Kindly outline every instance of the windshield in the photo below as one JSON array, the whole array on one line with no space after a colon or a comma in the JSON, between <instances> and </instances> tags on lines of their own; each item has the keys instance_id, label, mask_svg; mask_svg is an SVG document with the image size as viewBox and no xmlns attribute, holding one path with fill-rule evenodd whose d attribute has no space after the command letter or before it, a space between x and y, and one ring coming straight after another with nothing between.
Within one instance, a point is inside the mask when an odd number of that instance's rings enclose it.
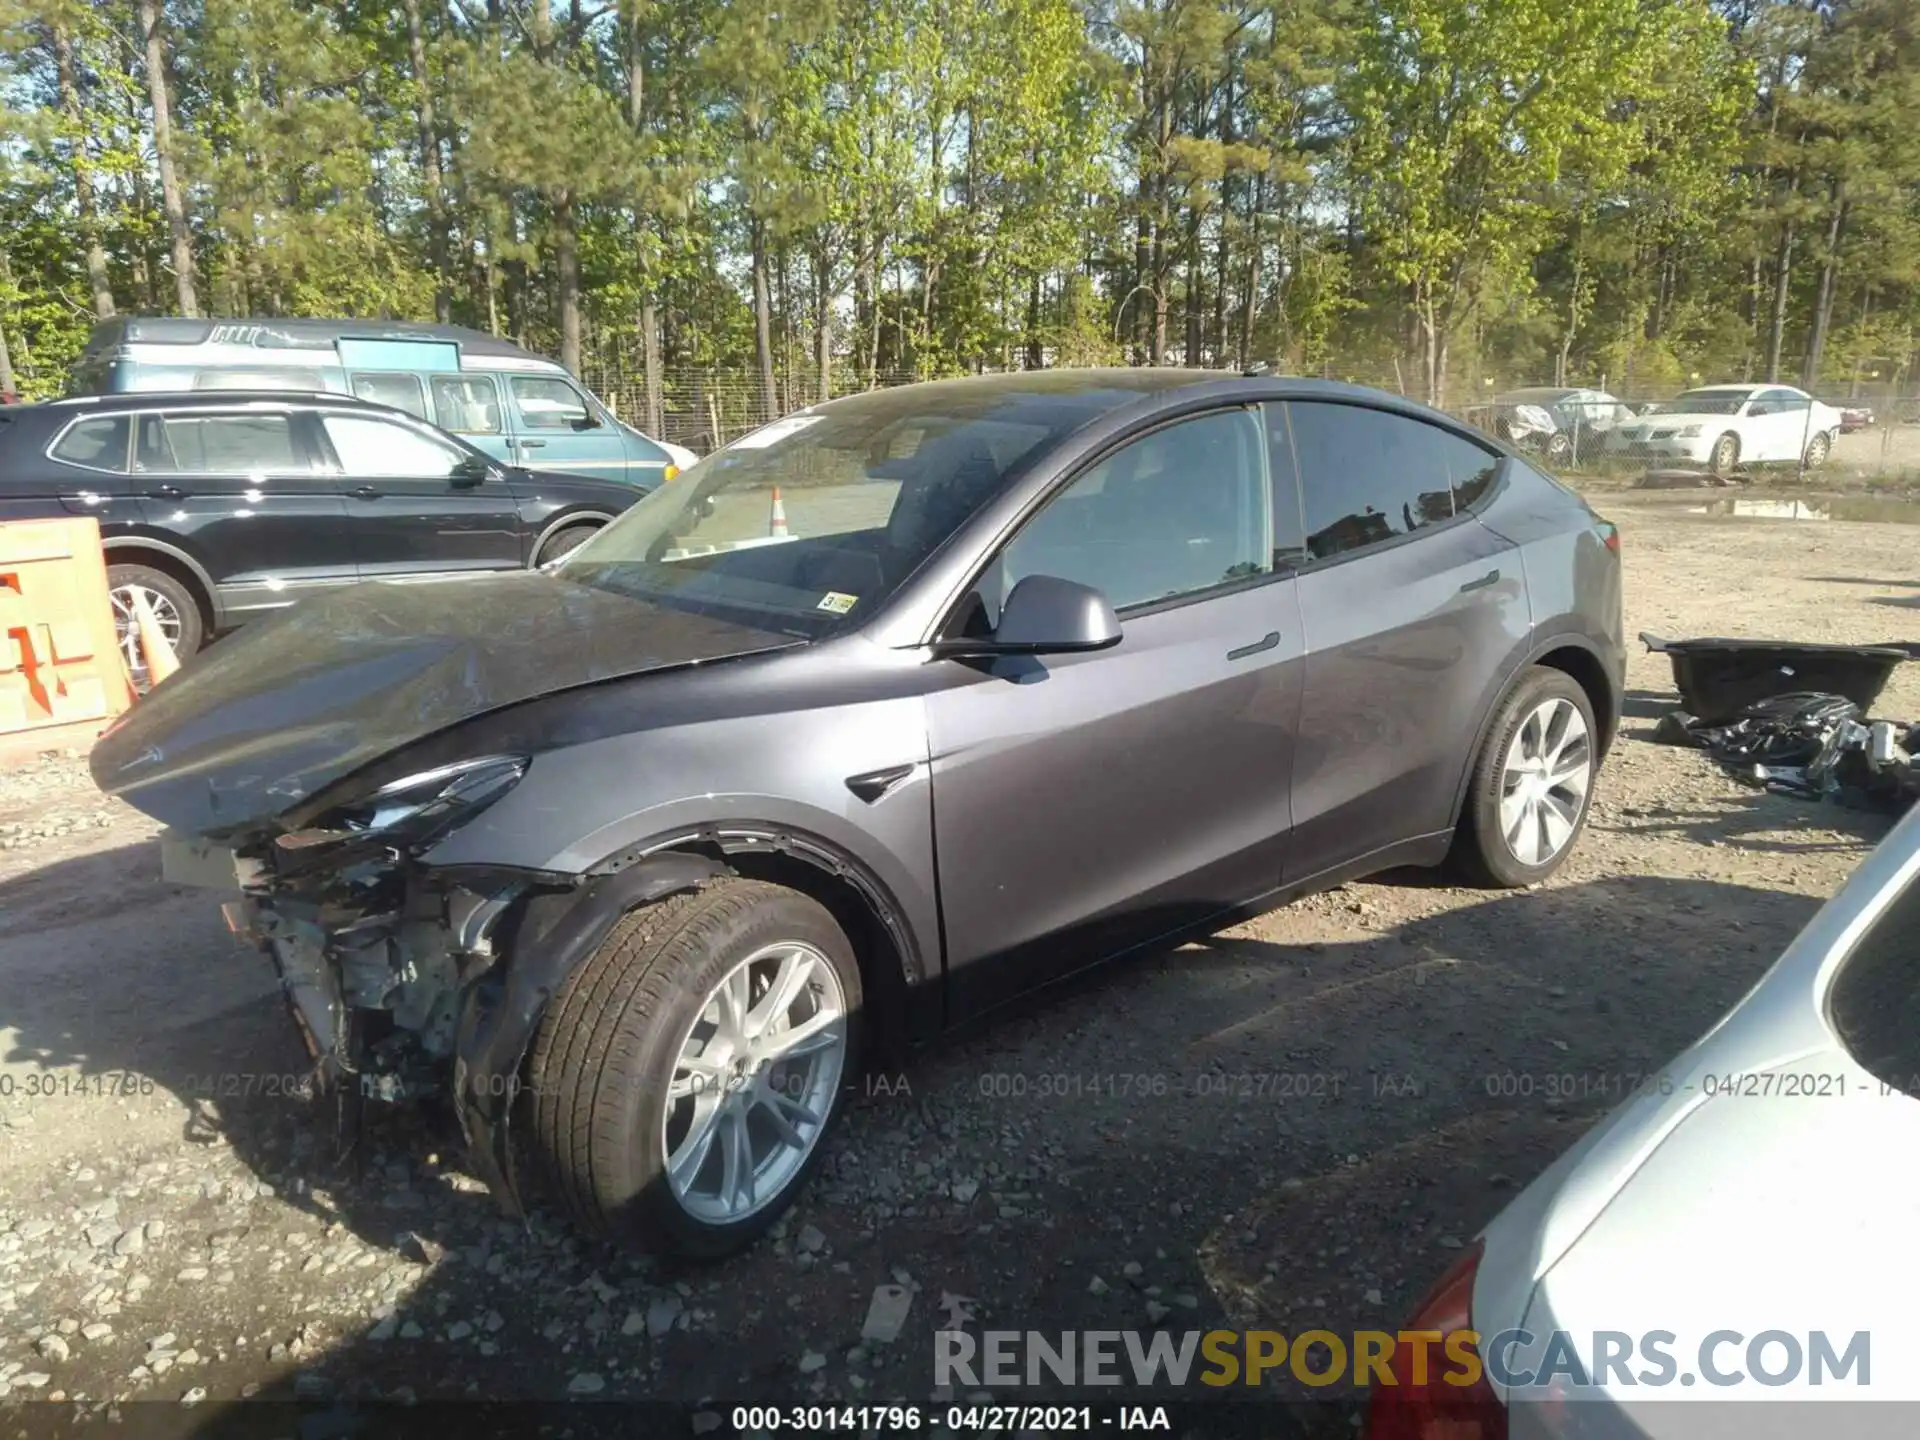
<instances>
[{"instance_id":1,"label":"windshield","mask_svg":"<svg viewBox=\"0 0 1920 1440\"><path fill-rule=\"evenodd\" d=\"M1747 390L1696 390L1683 393L1675 399L1657 404L1648 414L1692 414L1735 415L1754 392Z\"/></svg>"},{"instance_id":2,"label":"windshield","mask_svg":"<svg viewBox=\"0 0 1920 1440\"><path fill-rule=\"evenodd\" d=\"M815 639L868 616L1031 458L1089 416L1085 406L1043 405L1035 395L980 388L932 396L915 387L864 396L775 421L703 461L680 481L665 484L568 556L555 573L568 580Z\"/></svg>"}]
</instances>

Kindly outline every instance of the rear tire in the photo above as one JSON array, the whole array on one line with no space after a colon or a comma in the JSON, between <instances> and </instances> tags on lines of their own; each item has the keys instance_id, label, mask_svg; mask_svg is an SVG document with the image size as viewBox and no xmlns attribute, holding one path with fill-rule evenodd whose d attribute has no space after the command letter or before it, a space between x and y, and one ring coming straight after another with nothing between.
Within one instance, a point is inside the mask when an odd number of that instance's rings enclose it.
<instances>
[{"instance_id":1,"label":"rear tire","mask_svg":"<svg viewBox=\"0 0 1920 1440\"><path fill-rule=\"evenodd\" d=\"M594 535L601 526L590 524L576 524L564 527L549 538L535 557L535 566L542 566L564 557Z\"/></svg>"},{"instance_id":2,"label":"rear tire","mask_svg":"<svg viewBox=\"0 0 1920 1440\"><path fill-rule=\"evenodd\" d=\"M1498 710L1476 760L1450 861L1468 882L1498 888L1517 888L1543 881L1560 868L1574 849L1587 821L1598 762L1598 730L1585 690L1565 672L1534 666L1523 675Z\"/></svg>"},{"instance_id":3,"label":"rear tire","mask_svg":"<svg viewBox=\"0 0 1920 1440\"><path fill-rule=\"evenodd\" d=\"M133 623L133 594L143 590L179 660L184 662L201 648L205 638L203 616L193 591L173 574L148 566L128 563L113 563L106 568L117 638L138 692L147 692L146 667Z\"/></svg>"},{"instance_id":4,"label":"rear tire","mask_svg":"<svg viewBox=\"0 0 1920 1440\"><path fill-rule=\"evenodd\" d=\"M584 1228L635 1248L714 1258L744 1248L775 1222L819 1163L859 1058L861 986L858 962L844 933L824 907L796 890L731 876L628 913L559 990L540 1026L528 1068L530 1160L541 1183ZM798 1059L768 1063L790 1033ZM779 997L790 977L795 990L782 1009ZM804 1145L782 1138L781 1126Z\"/></svg>"},{"instance_id":5,"label":"rear tire","mask_svg":"<svg viewBox=\"0 0 1920 1440\"><path fill-rule=\"evenodd\" d=\"M1830 433L1823 432L1813 436L1809 443L1804 459L1804 468L1810 470L1819 468L1826 462L1830 455L1833 443Z\"/></svg>"}]
</instances>

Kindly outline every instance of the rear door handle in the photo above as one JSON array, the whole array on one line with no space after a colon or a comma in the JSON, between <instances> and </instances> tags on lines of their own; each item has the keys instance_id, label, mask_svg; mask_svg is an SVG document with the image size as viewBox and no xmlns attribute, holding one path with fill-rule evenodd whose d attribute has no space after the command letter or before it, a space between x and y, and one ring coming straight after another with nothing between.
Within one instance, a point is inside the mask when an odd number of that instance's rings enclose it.
<instances>
[{"instance_id":1,"label":"rear door handle","mask_svg":"<svg viewBox=\"0 0 1920 1440\"><path fill-rule=\"evenodd\" d=\"M1271 631L1259 640L1229 651L1226 658L1230 661L1241 659L1276 648L1280 643L1281 637L1279 631Z\"/></svg>"},{"instance_id":2,"label":"rear door handle","mask_svg":"<svg viewBox=\"0 0 1920 1440\"><path fill-rule=\"evenodd\" d=\"M375 487L371 485L361 485L352 489L350 493L355 499L370 500L380 498L381 492Z\"/></svg>"},{"instance_id":3,"label":"rear door handle","mask_svg":"<svg viewBox=\"0 0 1920 1440\"><path fill-rule=\"evenodd\" d=\"M181 488L171 485L160 485L146 492L149 498L170 501L177 501L185 498L185 493Z\"/></svg>"},{"instance_id":4,"label":"rear door handle","mask_svg":"<svg viewBox=\"0 0 1920 1440\"><path fill-rule=\"evenodd\" d=\"M1465 583L1459 587L1460 593L1466 593L1488 587L1497 583L1501 577L1501 572L1496 568L1483 576Z\"/></svg>"}]
</instances>

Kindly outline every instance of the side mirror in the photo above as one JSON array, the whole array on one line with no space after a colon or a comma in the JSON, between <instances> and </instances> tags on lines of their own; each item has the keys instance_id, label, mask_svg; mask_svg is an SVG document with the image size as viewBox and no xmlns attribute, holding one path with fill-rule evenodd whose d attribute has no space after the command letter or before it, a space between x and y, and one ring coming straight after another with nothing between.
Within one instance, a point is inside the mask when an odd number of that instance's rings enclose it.
<instances>
[{"instance_id":1,"label":"side mirror","mask_svg":"<svg viewBox=\"0 0 1920 1440\"><path fill-rule=\"evenodd\" d=\"M479 486L496 473L493 465L480 457L468 456L457 463L448 476L450 483L461 488Z\"/></svg>"},{"instance_id":2,"label":"side mirror","mask_svg":"<svg viewBox=\"0 0 1920 1440\"><path fill-rule=\"evenodd\" d=\"M579 432L602 428L602 423L599 418L589 413L584 413L571 419L570 426L574 431Z\"/></svg>"},{"instance_id":3,"label":"side mirror","mask_svg":"<svg viewBox=\"0 0 1920 1440\"><path fill-rule=\"evenodd\" d=\"M1031 575L1017 582L1004 603L998 624L990 636L973 639L959 638L935 642L934 652L944 657L988 656L1007 654L1041 655L1099 650L1114 646L1122 637L1120 623L1111 604L1101 592L1089 586L1049 575Z\"/></svg>"}]
</instances>

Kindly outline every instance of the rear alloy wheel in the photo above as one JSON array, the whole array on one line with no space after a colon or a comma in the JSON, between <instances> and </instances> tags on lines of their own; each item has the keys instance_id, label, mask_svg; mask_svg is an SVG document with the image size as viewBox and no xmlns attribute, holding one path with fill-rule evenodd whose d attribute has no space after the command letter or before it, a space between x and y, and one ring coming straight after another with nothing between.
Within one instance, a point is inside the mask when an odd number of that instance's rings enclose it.
<instances>
[{"instance_id":1,"label":"rear alloy wheel","mask_svg":"<svg viewBox=\"0 0 1920 1440\"><path fill-rule=\"evenodd\" d=\"M108 567L108 586L117 638L137 692L144 693L150 688L146 663L135 619L138 597L144 597L177 659L183 661L200 649L203 637L202 616L192 594L180 580L163 571L135 564L113 564Z\"/></svg>"},{"instance_id":2,"label":"rear alloy wheel","mask_svg":"<svg viewBox=\"0 0 1920 1440\"><path fill-rule=\"evenodd\" d=\"M1730 476L1738 463L1740 448L1738 437L1730 433L1721 436L1716 442L1711 452L1710 461L1710 468L1713 474L1722 477Z\"/></svg>"},{"instance_id":3,"label":"rear alloy wheel","mask_svg":"<svg viewBox=\"0 0 1920 1440\"><path fill-rule=\"evenodd\" d=\"M1569 675L1539 666L1527 673L1502 705L1476 763L1454 852L1471 879L1507 889L1537 883L1555 872L1566 860L1586 822L1598 758L1598 732L1587 695Z\"/></svg>"},{"instance_id":4,"label":"rear alloy wheel","mask_svg":"<svg viewBox=\"0 0 1920 1440\"><path fill-rule=\"evenodd\" d=\"M1549 437L1545 447L1544 457L1552 466L1565 466L1574 460L1574 447L1571 439L1565 432L1557 431Z\"/></svg>"},{"instance_id":5,"label":"rear alloy wheel","mask_svg":"<svg viewBox=\"0 0 1920 1440\"><path fill-rule=\"evenodd\" d=\"M850 944L830 914L805 894L763 882L728 877L630 913L569 979L544 1018L529 1066L532 1154L544 1182L584 1226L638 1248L712 1257L738 1250L757 1238L783 1212L819 1159L859 1056L860 974Z\"/></svg>"},{"instance_id":6,"label":"rear alloy wheel","mask_svg":"<svg viewBox=\"0 0 1920 1440\"><path fill-rule=\"evenodd\" d=\"M1831 454L1832 438L1828 433L1823 432L1813 436L1808 445L1804 459L1804 468L1809 470L1818 468L1824 464Z\"/></svg>"}]
</instances>

